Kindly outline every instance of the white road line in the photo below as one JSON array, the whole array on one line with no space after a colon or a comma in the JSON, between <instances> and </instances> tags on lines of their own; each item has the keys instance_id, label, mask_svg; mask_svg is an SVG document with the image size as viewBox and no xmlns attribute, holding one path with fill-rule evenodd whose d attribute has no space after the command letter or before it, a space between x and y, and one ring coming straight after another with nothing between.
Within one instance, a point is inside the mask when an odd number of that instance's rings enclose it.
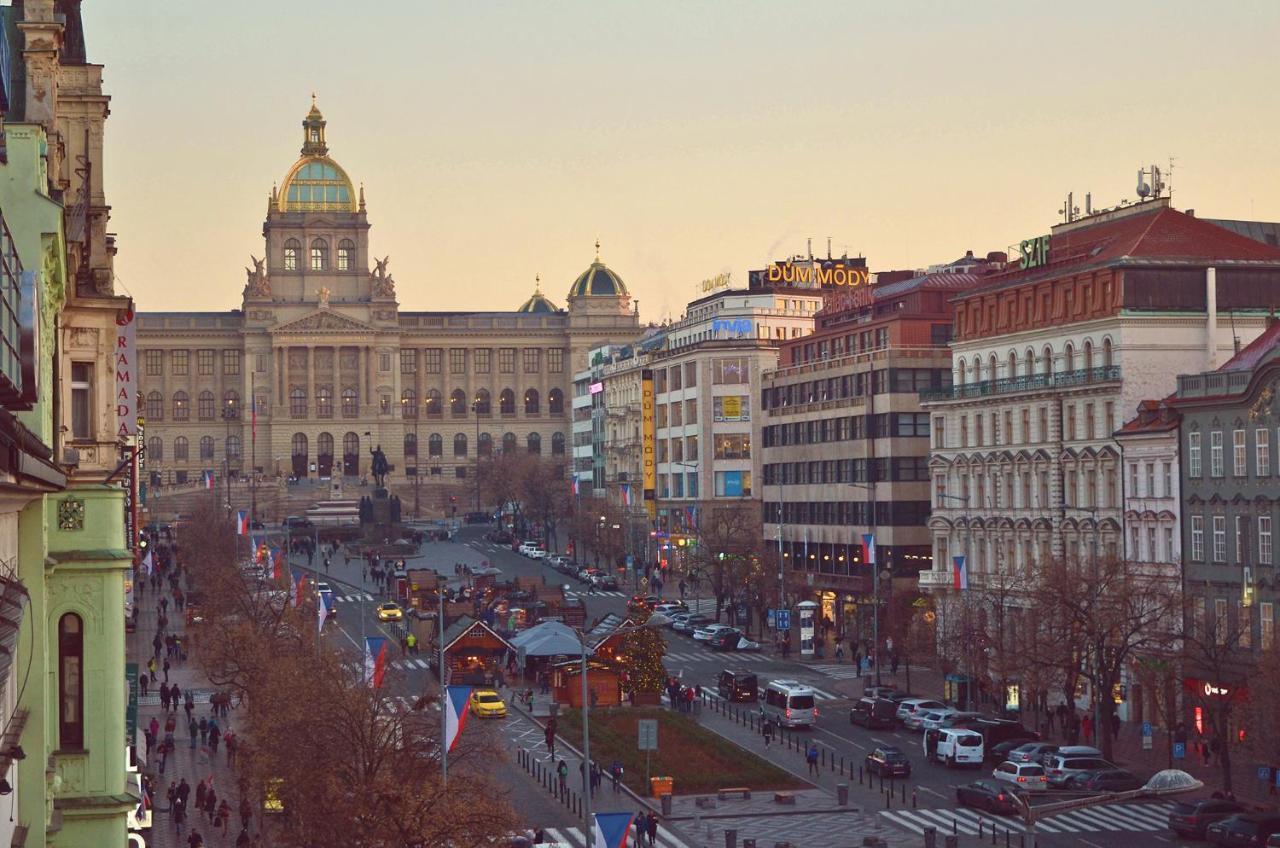
<instances>
[{"instance_id":1,"label":"white road line","mask_svg":"<svg viewBox=\"0 0 1280 848\"><path fill-rule=\"evenodd\" d=\"M570 838L567 834L562 835L559 830L552 828L543 828L544 835L554 842L561 843L565 843L577 845L582 844L580 840ZM565 829L571 832L576 831L576 829ZM573 836L576 837L576 832Z\"/></svg>"},{"instance_id":2,"label":"white road line","mask_svg":"<svg viewBox=\"0 0 1280 848\"><path fill-rule=\"evenodd\" d=\"M918 809L912 813L930 824L934 824L944 829L943 832L951 832L953 827L961 833L968 835L976 835L978 831L976 827L957 817L950 815L943 811L928 809Z\"/></svg>"},{"instance_id":3,"label":"white road line","mask_svg":"<svg viewBox=\"0 0 1280 848\"><path fill-rule=\"evenodd\" d=\"M896 811L880 811L880 815L894 822L894 823L906 828L922 836L924 832L924 826L916 823L913 819L909 818L910 814Z\"/></svg>"}]
</instances>

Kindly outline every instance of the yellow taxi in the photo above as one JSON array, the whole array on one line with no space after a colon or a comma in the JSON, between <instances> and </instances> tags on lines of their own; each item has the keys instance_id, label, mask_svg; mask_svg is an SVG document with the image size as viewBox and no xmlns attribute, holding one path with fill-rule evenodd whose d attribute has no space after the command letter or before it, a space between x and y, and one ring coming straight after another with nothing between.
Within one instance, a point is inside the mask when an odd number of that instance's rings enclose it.
<instances>
[{"instance_id":1,"label":"yellow taxi","mask_svg":"<svg viewBox=\"0 0 1280 848\"><path fill-rule=\"evenodd\" d=\"M476 689L470 696L470 710L479 717L507 717L507 708L501 697L496 691L487 689Z\"/></svg>"},{"instance_id":2,"label":"yellow taxi","mask_svg":"<svg viewBox=\"0 0 1280 848\"><path fill-rule=\"evenodd\" d=\"M400 621L403 619L403 611L395 602L384 602L377 607L377 616L379 620L383 622Z\"/></svg>"}]
</instances>

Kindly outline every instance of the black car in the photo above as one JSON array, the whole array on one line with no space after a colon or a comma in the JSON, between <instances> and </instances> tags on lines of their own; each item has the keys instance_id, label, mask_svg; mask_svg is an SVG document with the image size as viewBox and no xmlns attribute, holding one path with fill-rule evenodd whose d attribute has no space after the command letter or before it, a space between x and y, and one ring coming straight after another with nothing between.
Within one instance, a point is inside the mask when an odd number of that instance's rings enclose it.
<instances>
[{"instance_id":1,"label":"black car","mask_svg":"<svg viewBox=\"0 0 1280 848\"><path fill-rule=\"evenodd\" d=\"M1000 742L993 746L988 748L984 748L985 755L985 759L990 762L1000 763L1010 759L1010 753L1015 749L1027 743L1027 740L1016 738Z\"/></svg>"},{"instance_id":2,"label":"black car","mask_svg":"<svg viewBox=\"0 0 1280 848\"><path fill-rule=\"evenodd\" d=\"M958 805L986 810L993 813L1015 815L1021 811L1014 799L1012 790L1002 786L991 780L980 780L956 788L956 800Z\"/></svg>"},{"instance_id":3,"label":"black car","mask_svg":"<svg viewBox=\"0 0 1280 848\"><path fill-rule=\"evenodd\" d=\"M1141 788L1146 782L1127 770L1117 769L1100 769L1073 776L1067 783L1068 788L1076 790L1094 792L1111 792L1128 791Z\"/></svg>"},{"instance_id":4,"label":"black car","mask_svg":"<svg viewBox=\"0 0 1280 848\"><path fill-rule=\"evenodd\" d=\"M1215 799L1209 798L1176 803L1168 818L1168 827L1180 836L1202 839L1206 837L1206 830L1209 825L1245 810L1240 803L1223 799Z\"/></svg>"},{"instance_id":5,"label":"black car","mask_svg":"<svg viewBox=\"0 0 1280 848\"><path fill-rule=\"evenodd\" d=\"M712 638L708 640L708 645L713 649L727 651L734 651L745 634L736 629L728 629L715 634Z\"/></svg>"},{"instance_id":6,"label":"black car","mask_svg":"<svg viewBox=\"0 0 1280 848\"><path fill-rule=\"evenodd\" d=\"M1235 814L1209 825L1206 829L1206 837L1211 844L1223 846L1263 846L1271 835L1280 831L1280 815Z\"/></svg>"},{"instance_id":7,"label":"black car","mask_svg":"<svg viewBox=\"0 0 1280 848\"><path fill-rule=\"evenodd\" d=\"M721 697L731 701L754 703L758 699L759 687L757 675L743 672L724 670L720 673L717 683L717 692Z\"/></svg>"},{"instance_id":8,"label":"black car","mask_svg":"<svg viewBox=\"0 0 1280 848\"><path fill-rule=\"evenodd\" d=\"M879 746L865 757L865 767L870 773L886 777L908 777L911 773L911 766L910 762L904 753L896 747L890 746Z\"/></svg>"},{"instance_id":9,"label":"black car","mask_svg":"<svg viewBox=\"0 0 1280 848\"><path fill-rule=\"evenodd\" d=\"M850 710L850 724L861 724L869 729L886 728L894 728L897 704L886 698L879 698L863 697L854 703Z\"/></svg>"}]
</instances>

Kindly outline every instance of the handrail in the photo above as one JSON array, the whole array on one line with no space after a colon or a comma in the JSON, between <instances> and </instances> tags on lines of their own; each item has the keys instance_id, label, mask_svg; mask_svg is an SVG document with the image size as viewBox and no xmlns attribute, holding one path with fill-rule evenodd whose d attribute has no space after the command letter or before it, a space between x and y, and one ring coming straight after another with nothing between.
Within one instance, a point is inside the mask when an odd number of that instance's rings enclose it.
<instances>
[{"instance_id":1,"label":"handrail","mask_svg":"<svg viewBox=\"0 0 1280 848\"><path fill-rule=\"evenodd\" d=\"M921 402L976 398L1000 394L1015 393L1053 387L1064 388L1120 380L1120 367L1115 365L1047 374L1042 374L954 385L947 389L921 391L919 395Z\"/></svg>"}]
</instances>

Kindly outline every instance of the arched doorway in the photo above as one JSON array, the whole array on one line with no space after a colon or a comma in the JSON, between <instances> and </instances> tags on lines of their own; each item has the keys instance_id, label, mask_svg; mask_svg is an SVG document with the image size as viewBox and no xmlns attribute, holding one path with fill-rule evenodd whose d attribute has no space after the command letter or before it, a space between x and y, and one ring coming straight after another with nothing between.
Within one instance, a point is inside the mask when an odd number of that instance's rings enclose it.
<instances>
[{"instance_id":1,"label":"arched doorway","mask_svg":"<svg viewBox=\"0 0 1280 848\"><path fill-rule=\"evenodd\" d=\"M360 438L355 432L348 432L344 435L343 444L343 469L346 476L358 477L360 473Z\"/></svg>"},{"instance_id":2,"label":"arched doorway","mask_svg":"<svg viewBox=\"0 0 1280 848\"><path fill-rule=\"evenodd\" d=\"M329 432L322 432L317 438L317 471L319 476L323 478L332 476L334 453L334 438Z\"/></svg>"},{"instance_id":3,"label":"arched doorway","mask_svg":"<svg viewBox=\"0 0 1280 848\"><path fill-rule=\"evenodd\" d=\"M308 470L308 439L304 433L295 433L292 439L292 470L295 477L302 478L307 476Z\"/></svg>"}]
</instances>

